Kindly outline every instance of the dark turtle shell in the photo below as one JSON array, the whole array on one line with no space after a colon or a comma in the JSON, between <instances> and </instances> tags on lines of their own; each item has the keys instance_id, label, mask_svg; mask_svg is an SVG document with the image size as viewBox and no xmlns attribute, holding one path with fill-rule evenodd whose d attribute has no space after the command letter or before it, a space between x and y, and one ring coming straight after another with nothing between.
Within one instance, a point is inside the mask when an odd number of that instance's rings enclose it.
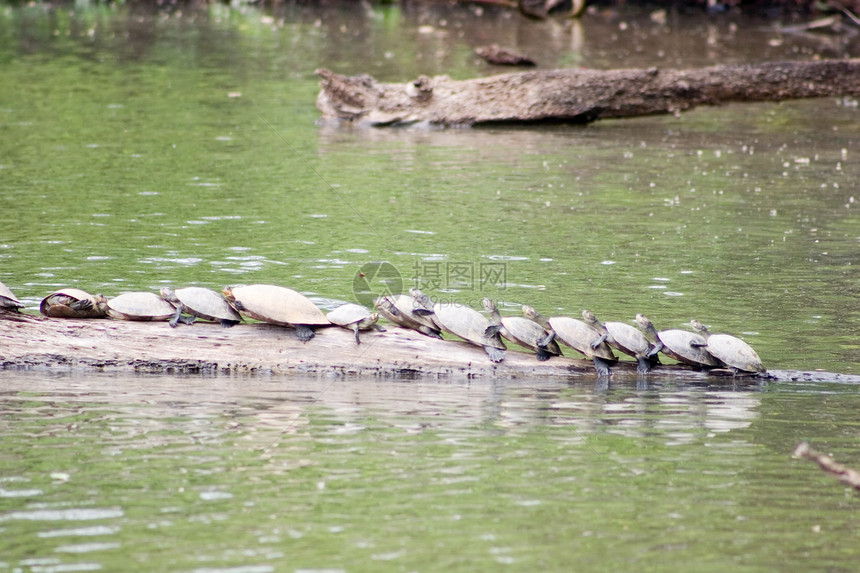
<instances>
[{"instance_id":1,"label":"dark turtle shell","mask_svg":"<svg viewBox=\"0 0 860 573\"><path fill-rule=\"evenodd\" d=\"M102 318L106 316L108 308L106 299L101 295L92 295L80 289L72 288L58 290L44 298L40 304L40 311L43 315L56 318Z\"/></svg>"}]
</instances>

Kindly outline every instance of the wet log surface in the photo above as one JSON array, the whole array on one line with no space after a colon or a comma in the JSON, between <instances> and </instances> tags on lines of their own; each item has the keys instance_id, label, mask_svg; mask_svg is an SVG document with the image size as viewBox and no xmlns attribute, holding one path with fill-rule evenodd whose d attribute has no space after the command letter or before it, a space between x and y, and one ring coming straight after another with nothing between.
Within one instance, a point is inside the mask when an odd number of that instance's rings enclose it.
<instances>
[{"instance_id":1,"label":"wet log surface","mask_svg":"<svg viewBox=\"0 0 860 573\"><path fill-rule=\"evenodd\" d=\"M321 87L317 102L322 118L376 126L400 125L421 122L442 125L469 125L495 123L573 122L587 123L602 119L679 112L703 105L718 105L731 102L756 102L830 96L860 96L860 59L845 60L797 61L742 65L723 65L687 70L650 68L601 71L574 69L520 72L459 81L443 76L431 78L424 76L404 84L380 83L368 75L344 76L325 69L317 70Z\"/></svg>"},{"instance_id":2,"label":"wet log surface","mask_svg":"<svg viewBox=\"0 0 860 573\"><path fill-rule=\"evenodd\" d=\"M490 362L483 350L466 342L433 339L392 325L386 325L387 332L362 332L362 345L356 345L351 331L335 327L321 328L309 343L299 342L293 329L258 323L241 324L227 330L216 324L199 322L172 328L165 322L133 322L102 319L78 320L48 318L26 314L0 313L0 369L127 372L171 374L270 374L355 375L376 377L479 378L559 378L596 377L590 360L562 357L539 363L533 354L509 349L503 362L498 364ZM860 382L860 377L818 372L771 371L768 379ZM652 376L670 376L693 380L721 380L682 365L658 365ZM625 358L613 368L613 379L625 377L636 378L636 362ZM734 380L759 383L763 378L730 376L723 380L728 383ZM565 349L567 356L576 356L575 350Z\"/></svg>"}]
</instances>

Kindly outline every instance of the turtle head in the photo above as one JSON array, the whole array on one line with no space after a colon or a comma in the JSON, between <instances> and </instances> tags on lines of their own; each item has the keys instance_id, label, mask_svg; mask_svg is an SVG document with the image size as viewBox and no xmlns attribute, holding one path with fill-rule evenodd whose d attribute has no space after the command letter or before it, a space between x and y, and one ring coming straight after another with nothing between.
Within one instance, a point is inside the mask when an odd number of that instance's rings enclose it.
<instances>
[{"instance_id":1,"label":"turtle head","mask_svg":"<svg viewBox=\"0 0 860 573\"><path fill-rule=\"evenodd\" d=\"M409 289L409 294L413 297L420 307L422 307L427 310L432 309L433 305L432 301L429 296L428 296L419 289L414 287Z\"/></svg>"},{"instance_id":2,"label":"turtle head","mask_svg":"<svg viewBox=\"0 0 860 573\"><path fill-rule=\"evenodd\" d=\"M532 307L528 305L522 305L522 311L524 316L529 319L534 320L538 314L536 310Z\"/></svg>"},{"instance_id":3,"label":"turtle head","mask_svg":"<svg viewBox=\"0 0 860 573\"><path fill-rule=\"evenodd\" d=\"M484 298L482 301L482 306L486 312L491 314L497 311L496 307L492 300L488 298Z\"/></svg>"},{"instance_id":4,"label":"turtle head","mask_svg":"<svg viewBox=\"0 0 860 573\"><path fill-rule=\"evenodd\" d=\"M547 319L532 307L528 305L523 305L522 308L523 315L527 318L537 323L541 326L546 329L550 329Z\"/></svg>"},{"instance_id":5,"label":"turtle head","mask_svg":"<svg viewBox=\"0 0 860 573\"><path fill-rule=\"evenodd\" d=\"M582 316L584 320L588 323L592 324L596 324L598 322L596 317L593 312L585 308L582 312Z\"/></svg>"},{"instance_id":6,"label":"turtle head","mask_svg":"<svg viewBox=\"0 0 860 573\"><path fill-rule=\"evenodd\" d=\"M234 287L230 286L226 286L222 289L222 293L227 299L232 300L234 300L233 294L232 292Z\"/></svg>"},{"instance_id":7,"label":"turtle head","mask_svg":"<svg viewBox=\"0 0 860 573\"><path fill-rule=\"evenodd\" d=\"M98 311L103 312L107 312L108 308L108 302L106 297L103 294L99 293L93 296L95 302L95 307Z\"/></svg>"},{"instance_id":8,"label":"turtle head","mask_svg":"<svg viewBox=\"0 0 860 573\"><path fill-rule=\"evenodd\" d=\"M169 302L175 302L177 299L174 290L169 287L162 287L159 292L161 297Z\"/></svg>"},{"instance_id":9,"label":"turtle head","mask_svg":"<svg viewBox=\"0 0 860 573\"><path fill-rule=\"evenodd\" d=\"M708 329L699 321L693 318L690 322L691 328L697 333L707 336L709 334Z\"/></svg>"},{"instance_id":10,"label":"turtle head","mask_svg":"<svg viewBox=\"0 0 860 573\"><path fill-rule=\"evenodd\" d=\"M637 314L635 318L637 324L643 329L650 329L654 328L652 323L648 317L642 314Z\"/></svg>"}]
</instances>

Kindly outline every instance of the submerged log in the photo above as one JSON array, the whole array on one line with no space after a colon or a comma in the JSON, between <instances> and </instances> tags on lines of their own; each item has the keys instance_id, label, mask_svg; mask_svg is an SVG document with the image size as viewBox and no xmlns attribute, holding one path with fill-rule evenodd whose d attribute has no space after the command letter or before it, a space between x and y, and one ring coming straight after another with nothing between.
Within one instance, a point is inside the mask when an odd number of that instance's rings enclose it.
<instances>
[{"instance_id":1,"label":"submerged log","mask_svg":"<svg viewBox=\"0 0 860 573\"><path fill-rule=\"evenodd\" d=\"M381 83L366 75L348 77L325 69L317 70L322 89L316 101L324 119L341 120L375 126L399 125L420 122L443 125L467 125L509 122L564 122L587 123L602 119L680 112L701 105L716 105L732 102L755 102L829 96L860 96L860 59L800 62L795 61L746 65L721 65L692 70L632 69L606 71L573 69L521 72L459 81L443 76L431 78L424 76L405 84Z\"/></svg>"}]
</instances>

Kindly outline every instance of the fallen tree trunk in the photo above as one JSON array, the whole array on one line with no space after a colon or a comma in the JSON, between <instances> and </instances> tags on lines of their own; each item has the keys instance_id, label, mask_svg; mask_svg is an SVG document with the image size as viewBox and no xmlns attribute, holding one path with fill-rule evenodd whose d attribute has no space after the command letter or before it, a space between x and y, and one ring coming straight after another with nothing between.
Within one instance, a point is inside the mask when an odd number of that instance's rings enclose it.
<instances>
[{"instance_id":1,"label":"fallen tree trunk","mask_svg":"<svg viewBox=\"0 0 860 573\"><path fill-rule=\"evenodd\" d=\"M356 345L352 331L336 327L320 328L314 338L306 344L298 340L293 329L259 323L242 324L226 330L217 324L201 322L172 328L165 322L137 322L103 319L57 319L25 314L0 312L0 370L36 370L134 372L170 374L285 374L387 377L472 379L476 378L581 379L597 378L591 360L571 358L579 354L566 348L565 355L540 363L532 353L508 349L503 363L492 363L482 349L464 342L434 339L386 323L387 332L362 332L362 345ZM668 377L724 384L738 382L756 385L762 378L748 377L718 379L680 364L659 365L648 377L663 378ZM842 381L860 383L860 377L820 372L769 371L767 380ZM638 379L636 360L625 358L613 366L611 380Z\"/></svg>"},{"instance_id":2,"label":"fallen tree trunk","mask_svg":"<svg viewBox=\"0 0 860 573\"><path fill-rule=\"evenodd\" d=\"M325 69L317 70L322 89L316 102L323 118L379 126L426 122L443 125L467 125L508 122L563 122L586 123L602 119L680 112L700 105L717 105L730 102L775 101L811 97L860 95L860 59L786 62L747 65L723 65L690 70L633 69L604 71L573 69L521 72L457 81L444 76L431 78L424 76L405 84L382 84L369 76L344 76Z\"/></svg>"}]
</instances>

